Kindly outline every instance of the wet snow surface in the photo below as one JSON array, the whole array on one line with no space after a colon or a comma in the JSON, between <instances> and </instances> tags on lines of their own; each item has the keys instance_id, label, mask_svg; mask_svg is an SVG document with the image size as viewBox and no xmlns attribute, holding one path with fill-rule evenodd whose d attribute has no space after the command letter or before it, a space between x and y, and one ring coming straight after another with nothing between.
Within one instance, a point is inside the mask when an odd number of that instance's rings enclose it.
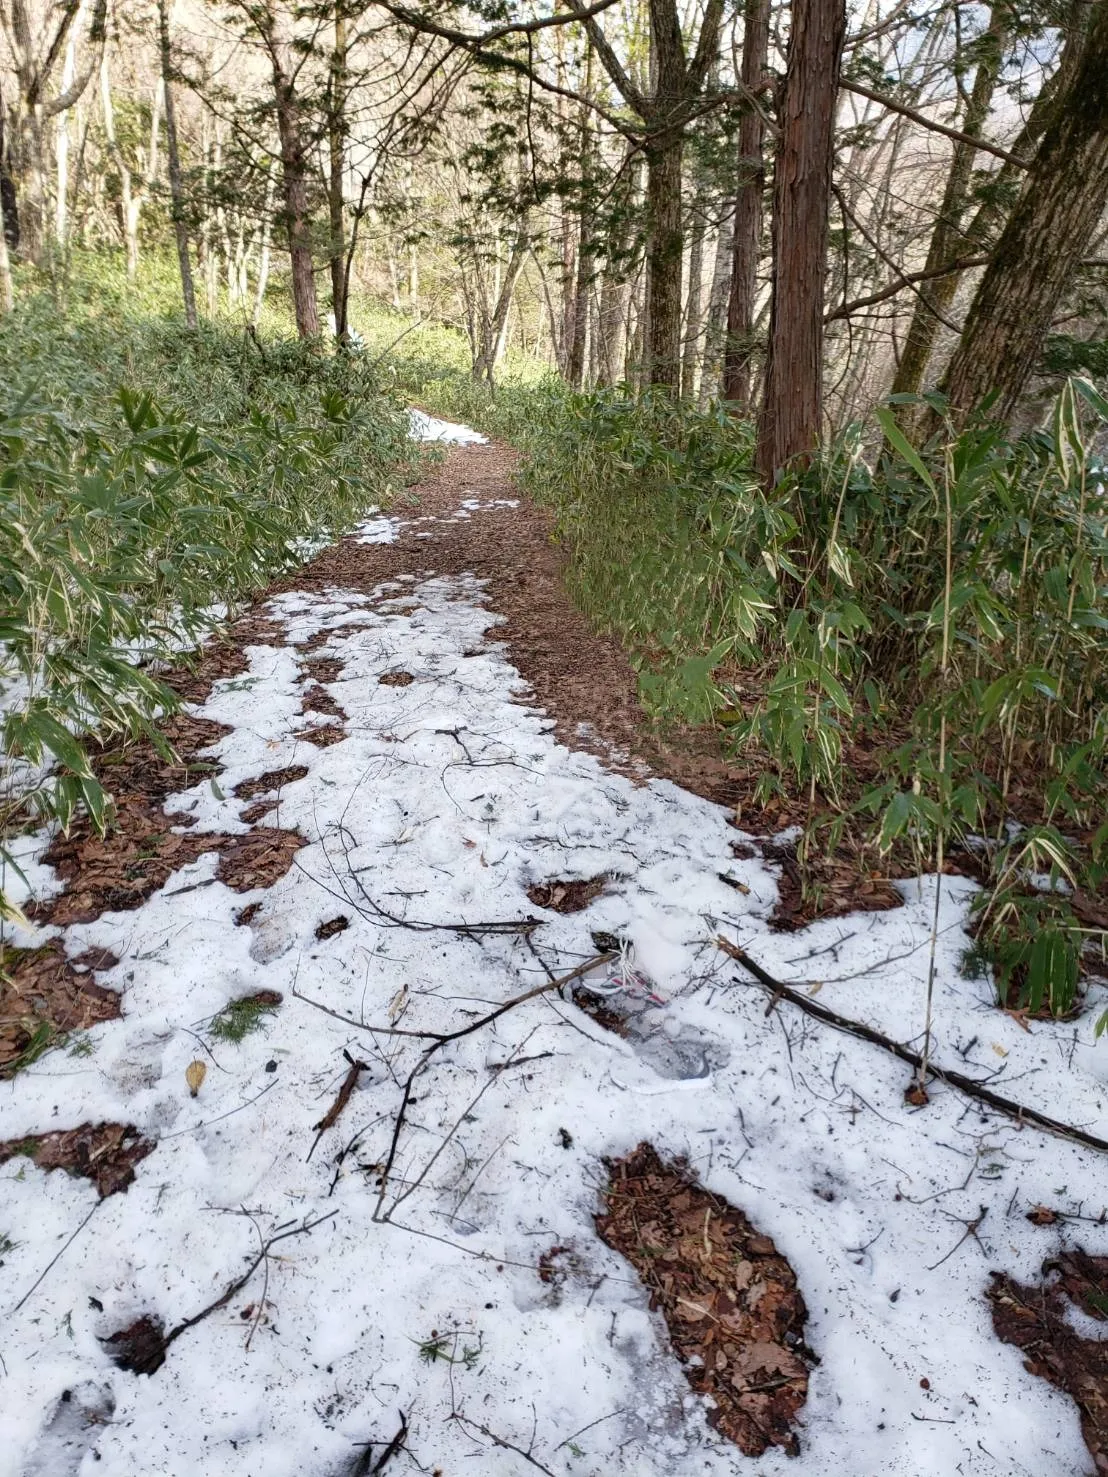
<instances>
[{"instance_id":1,"label":"wet snow surface","mask_svg":"<svg viewBox=\"0 0 1108 1477\"><path fill-rule=\"evenodd\" d=\"M983 1294L992 1268L1029 1280L1065 1237L1103 1253L1107 1234L1094 1224L1032 1228L1024 1214L1038 1202L1095 1216L1108 1199L1103 1158L982 1112L942 1086L923 1112L902 1103L907 1069L872 1047L768 1002L711 943L721 931L785 981L821 981L820 1001L906 1041L921 1033L934 879L906 886L904 909L824 922L792 936L769 932L775 877L761 860L735 860L726 812L663 781L638 786L558 744L501 650L475 579L407 578L374 594L284 595L271 603L294 645L334 630L316 653L344 664L329 690L348 715L343 741L321 750L304 741L296 649L252 647L250 675L219 683L200 713L233 729L214 749L226 772L170 802L203 829L241 830L233 786L271 769L307 765L268 819L309 839L281 883L245 897L216 882L214 855L176 873L142 908L64 931L67 952L107 947L123 961L101 981L123 992L125 1016L89 1031L90 1055L54 1053L1 1089L2 1137L118 1119L159 1141L128 1191L97 1204L93 1185L13 1159L0 1169L0 1366L0 1473L134 1477L338 1477L356 1470L366 1442L387 1442L407 1412L410 1450L390 1458L388 1472L612 1474L1063 1474L1089 1471L1074 1408L994 1338ZM794 1264L810 1314L808 1341L822 1361L812 1374L798 1462L775 1453L750 1462L711 1431L631 1270L593 1234L602 1161L644 1140L691 1160L706 1184L742 1208ZM1023 1029L990 1007L988 985L960 977L969 883L943 879L936 997L937 1057L1055 1115L1101 1132L1108 1047L1093 1047L1091 1020ZM377 1184L417 1042L361 1032L308 1003L372 1024L448 1031L590 956L596 929L627 935L666 1004L633 1044L612 1037L560 995L540 997L443 1050L416 1085L382 1205ZM117 1370L98 1340L146 1314L171 1328L215 1300L276 1230L335 1213L309 1234L282 1240L240 1293L177 1341L153 1377ZM608 873L613 882L584 912L563 916L534 909L525 890L538 882ZM227 1002L265 988L285 1002L239 1045L211 1039L205 1027ZM307 1154L348 1068L343 1051L369 1065L338 1121ZM534 936L464 934L438 925L520 919L542 916ZM536 1262L552 1246L573 1248L572 1273L560 1288L539 1279ZM209 1068L198 1097L190 1098L184 1070L197 1057ZM319 942L316 927L342 913L351 926ZM432 1337L459 1362L420 1357ZM248 927L234 917L251 900L262 906ZM985 1208L978 1238L956 1243Z\"/></svg>"}]
</instances>

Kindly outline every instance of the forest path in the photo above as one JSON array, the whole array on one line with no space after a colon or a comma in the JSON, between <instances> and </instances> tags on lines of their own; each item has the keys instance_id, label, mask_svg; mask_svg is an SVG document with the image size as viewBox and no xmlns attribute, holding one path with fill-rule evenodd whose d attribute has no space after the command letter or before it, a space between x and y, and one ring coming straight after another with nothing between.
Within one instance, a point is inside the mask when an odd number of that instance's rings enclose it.
<instances>
[{"instance_id":1,"label":"forest path","mask_svg":"<svg viewBox=\"0 0 1108 1477\"><path fill-rule=\"evenodd\" d=\"M27 842L28 879L52 899L38 917L72 988L116 992L122 1010L21 1071L2 1090L2 1477L192 1477L360 1477L379 1468L467 1477L732 1477L742 1458L707 1419L631 1266L596 1235L604 1161L648 1140L669 1160L681 1156L788 1258L809 1311L805 1340L818 1356L800 1416L798 1461L772 1445L749 1470L770 1475L1081 1472L1087 1463L1073 1405L995 1338L987 1292L991 1270L1033 1283L1043 1259L1066 1248L1069 1222L1026 1219L1041 1204L1073 1214L1106 1201L1104 1160L1071 1143L1043 1138L937 1087L925 1112L903 1102L904 1068L863 1041L829 1032L784 1002L772 1011L714 943L722 933L780 977L903 1042L919 1038L937 879L902 885L903 905L783 933L771 927L779 876L710 800L642 773L632 675L618 647L590 633L565 596L545 514L519 504L503 449L471 443L452 448L409 505L398 504L288 578L180 683L191 707L175 732L188 765L173 771L140 749L112 768L124 824L114 838ZM1074 1123L1101 1120L1105 1067L1087 1028L1038 1022L1031 1033L990 1007L988 986L960 974L971 883L943 878L936 952L936 1057ZM628 1028L620 1037L583 997L551 989L448 1043L441 1039L587 962L608 936L632 942L652 998L617 988L606 999ZM685 1297L685 1319L717 1327L709 1373L689 1375L763 1416L782 1379L776 1342L738 1350L722 1319ZM643 1241L662 1267L714 1266L720 1241L709 1214L674 1246ZM763 1289L743 1260L727 1296Z\"/></svg>"}]
</instances>

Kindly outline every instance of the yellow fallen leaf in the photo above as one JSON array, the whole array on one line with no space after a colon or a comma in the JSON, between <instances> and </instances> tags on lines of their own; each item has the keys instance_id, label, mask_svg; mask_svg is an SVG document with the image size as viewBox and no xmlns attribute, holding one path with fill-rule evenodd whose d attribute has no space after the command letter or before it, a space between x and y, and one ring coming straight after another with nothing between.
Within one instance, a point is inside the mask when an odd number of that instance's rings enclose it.
<instances>
[{"instance_id":1,"label":"yellow fallen leaf","mask_svg":"<svg viewBox=\"0 0 1108 1477\"><path fill-rule=\"evenodd\" d=\"M394 1026L403 1013L407 1006L409 997L409 992L407 984L403 984L393 997L388 1006L388 1016L390 1024Z\"/></svg>"},{"instance_id":2,"label":"yellow fallen leaf","mask_svg":"<svg viewBox=\"0 0 1108 1477\"><path fill-rule=\"evenodd\" d=\"M1002 1058L1007 1056L1009 1053L1007 1049L996 1043L992 1043L992 1048L995 1053Z\"/></svg>"},{"instance_id":3,"label":"yellow fallen leaf","mask_svg":"<svg viewBox=\"0 0 1108 1477\"><path fill-rule=\"evenodd\" d=\"M199 1060L193 1060L186 1069L185 1076L191 1097L196 1097L206 1075L206 1064Z\"/></svg>"}]
</instances>

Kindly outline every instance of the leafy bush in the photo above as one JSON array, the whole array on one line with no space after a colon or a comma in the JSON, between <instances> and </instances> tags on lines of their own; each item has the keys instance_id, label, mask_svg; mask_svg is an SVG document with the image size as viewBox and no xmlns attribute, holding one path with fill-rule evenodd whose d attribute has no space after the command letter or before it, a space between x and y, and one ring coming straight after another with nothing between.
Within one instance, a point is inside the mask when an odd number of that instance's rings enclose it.
<instances>
[{"instance_id":1,"label":"leafy bush","mask_svg":"<svg viewBox=\"0 0 1108 1477\"><path fill-rule=\"evenodd\" d=\"M716 409L701 412L660 397L632 401L612 390L562 399L524 471L524 481L554 508L573 555L572 580L581 605L637 653L644 695L659 712L728 722L731 741L763 756L762 789L808 793L814 825L832 845L851 827L884 853L894 848L936 867L952 844L982 847L998 889L982 918L980 937L1024 1003L1068 1010L1076 984L1076 958L1089 939L1063 894L1098 884L1108 829L1102 822L1108 799L1108 497L1089 445L1092 426L1108 419L1108 403L1087 380L1070 380L1058 398L1052 430L1010 441L984 422L956 433L947 423L922 451L906 441L891 410L879 410L880 449L867 458L862 431L853 430L820 462L765 491L751 473L751 429ZM1033 857L1009 843L1013 819L1055 847L1060 891L1034 894L1026 884ZM854 760L863 739L870 757L864 781Z\"/></svg>"},{"instance_id":2,"label":"leafy bush","mask_svg":"<svg viewBox=\"0 0 1108 1477\"><path fill-rule=\"evenodd\" d=\"M152 721L173 699L156 678L157 666L198 641L226 610L302 559L308 541L343 533L368 507L387 500L395 473L411 455L406 416L361 360L316 355L289 341L261 344L211 326L191 335L171 323L100 311L63 319L43 298L30 300L6 324L0 352L0 774L0 828L27 809L66 824L80 804L103 826L108 800L92 773L84 747L88 736L155 734Z\"/></svg>"}]
</instances>

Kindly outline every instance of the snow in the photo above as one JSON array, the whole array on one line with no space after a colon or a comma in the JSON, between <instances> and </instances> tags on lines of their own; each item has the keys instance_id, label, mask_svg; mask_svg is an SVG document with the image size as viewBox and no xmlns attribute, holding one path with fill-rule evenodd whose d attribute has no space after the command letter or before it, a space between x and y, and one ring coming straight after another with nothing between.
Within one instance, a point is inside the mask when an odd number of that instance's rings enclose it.
<instances>
[{"instance_id":1,"label":"snow","mask_svg":"<svg viewBox=\"0 0 1108 1477\"><path fill-rule=\"evenodd\" d=\"M101 982L124 991L124 1017L88 1031L89 1056L55 1052L0 1089L0 1136L121 1119L159 1141L128 1191L98 1204L91 1184L14 1160L0 1167L0 1310L0 1475L295 1477L350 1473L366 1441L387 1442L407 1413L410 1449L389 1470L520 1477L536 1468L489 1431L558 1474L613 1477L1080 1473L1090 1469L1074 1407L994 1337L984 1293L991 1270L1031 1279L1070 1231L1029 1226L1024 1213L1038 1201L1096 1216L1108 1199L1102 1158L999 1117L938 1086L924 1111L903 1103L906 1069L881 1051L768 1000L712 943L723 932L779 977L817 989L819 1001L907 1041L920 1041L936 878L905 886L905 907L773 933L774 871L760 860L734 858L727 812L664 781L636 783L561 745L507 658L477 579L429 577L358 591L283 594L269 604L293 644L332 630L317 654L342 660L342 677L325 685L348 714L344 741L321 750L304 741L296 650L252 646L249 677L220 682L199 712L232 729L213 749L225 771L168 802L200 830L241 831L233 786L266 770L305 764L308 777L285 786L271 820L308 838L286 877L269 890L237 895L217 880L214 854L180 870L140 909L64 930L66 951L108 947L122 960ZM689 1158L707 1185L740 1206L794 1264L810 1315L808 1342L816 1351L799 1459L745 1460L710 1430L631 1269L593 1233L604 1160L644 1140ZM934 1055L1055 1116L1104 1132L1106 1048L1093 1045L1091 1020L1023 1029L990 1006L988 984L961 975L970 883L940 879ZM633 939L637 961L666 999L634 1044L610 1036L560 995L541 996L442 1050L418 1082L383 1201L377 1184L417 1042L360 1031L309 1002L369 1024L450 1030L590 956L598 928ZM151 1377L115 1369L97 1340L145 1313L173 1326L215 1300L276 1229L332 1215L312 1232L283 1241L231 1302L183 1335ZM281 991L284 1004L237 1047L204 1034L225 1003L260 989ZM604 873L613 881L585 912L560 917L529 902L530 884ZM342 1116L306 1157L348 1068L344 1052L369 1064ZM538 1279L536 1261L552 1245L573 1247L577 1268L561 1290ZM542 916L534 936L461 934L448 925ZM423 1360L419 1345L445 1334L460 1363ZM197 1098L189 1097L184 1070L198 1056L209 1068ZM21 852L36 887L49 875L26 841ZM315 928L341 913L350 927L321 942ZM251 926L235 926L235 913L256 899L263 907ZM670 1076L699 1054L708 1075ZM408 687L378 684L396 669L413 674ZM1103 1240L1090 1225L1077 1238L1094 1252ZM955 1244L984 1207L978 1238Z\"/></svg>"},{"instance_id":2,"label":"snow","mask_svg":"<svg viewBox=\"0 0 1108 1477\"><path fill-rule=\"evenodd\" d=\"M488 439L484 435L465 426L437 419L418 409L409 410L411 425L411 434L415 439L423 441L440 441L448 443L461 444L486 443Z\"/></svg>"}]
</instances>

